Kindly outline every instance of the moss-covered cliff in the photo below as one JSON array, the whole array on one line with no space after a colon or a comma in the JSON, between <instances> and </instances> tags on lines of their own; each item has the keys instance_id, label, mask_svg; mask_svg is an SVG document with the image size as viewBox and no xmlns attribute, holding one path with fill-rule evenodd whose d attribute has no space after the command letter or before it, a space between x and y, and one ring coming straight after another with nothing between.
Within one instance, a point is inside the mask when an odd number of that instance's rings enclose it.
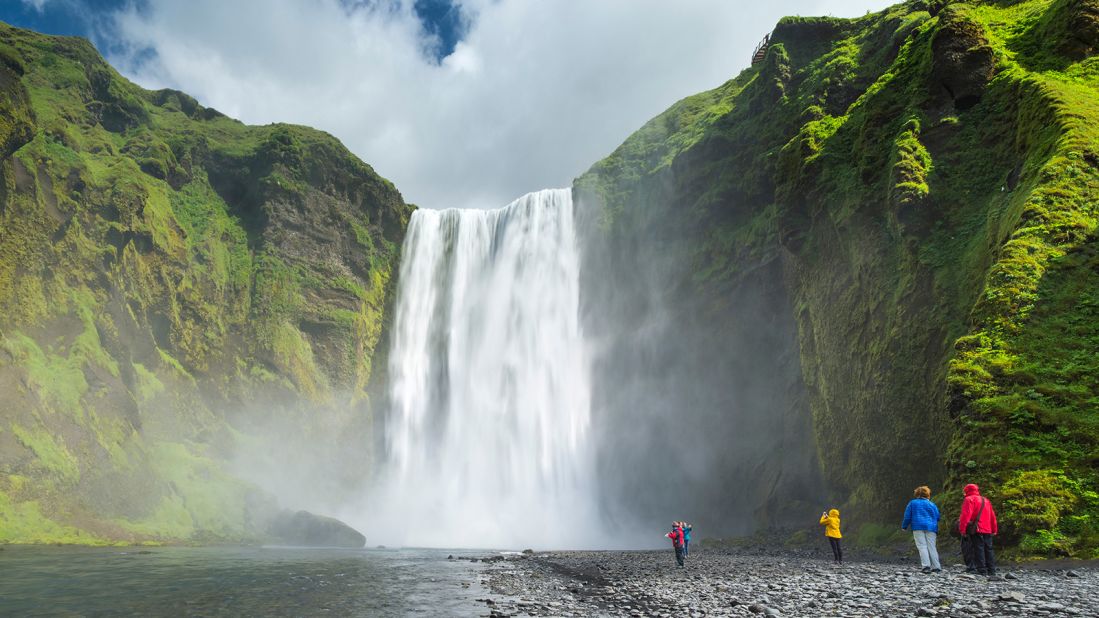
<instances>
[{"instance_id":1,"label":"moss-covered cliff","mask_svg":"<svg viewBox=\"0 0 1099 618\"><path fill-rule=\"evenodd\" d=\"M350 452L369 451L371 362L383 325L384 308L409 212L396 189L327 134L294 125L245 126L177 91L144 91L117 75L86 40L44 36L0 24L0 393L0 542L96 542L161 540L231 540L257 537L270 510L270 496L233 475L228 464L244 448L287 463L290 451L271 453L280 439L311 438L320 453L338 451L338 439L360 441ZM364 475L349 461L314 480L318 485Z\"/></svg>"},{"instance_id":2,"label":"moss-covered cliff","mask_svg":"<svg viewBox=\"0 0 1099 618\"><path fill-rule=\"evenodd\" d=\"M867 523L895 525L913 487L930 482L952 517L963 483L978 482L999 507L1005 540L1025 554L1094 557L1099 549L1099 303L1097 218L1099 183L1099 3L1094 0L1021 0L1012 2L916 0L856 20L789 18L776 25L765 61L714 90L683 100L652 121L575 183L581 212L599 225L602 262L659 284L655 302L690 320L683 329L712 333L708 341L740 341L724 335L744 298L766 294L775 300L751 332L772 335L769 349L727 349L728 391L736 392L736 371L755 371L758 381L781 369L775 357L794 363L801 379L773 381L789 394L744 402L710 397L732 420L787 428L809 423L812 434L797 449L816 453L815 465L781 471L783 452L763 453L749 475L778 487L777 503L825 497L842 505L853 530ZM736 458L712 456L707 465L736 472ZM671 368L678 360L658 346L652 353ZM755 513L760 525L774 520L773 509ZM796 337L782 337L787 318L796 326ZM677 258L654 262L656 252ZM772 450L789 444L771 439Z\"/></svg>"}]
</instances>

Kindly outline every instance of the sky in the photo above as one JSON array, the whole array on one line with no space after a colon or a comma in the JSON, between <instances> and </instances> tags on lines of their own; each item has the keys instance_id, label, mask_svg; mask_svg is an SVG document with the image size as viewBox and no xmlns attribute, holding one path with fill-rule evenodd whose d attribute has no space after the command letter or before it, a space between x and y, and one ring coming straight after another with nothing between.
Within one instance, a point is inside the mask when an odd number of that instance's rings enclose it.
<instances>
[{"instance_id":1,"label":"sky","mask_svg":"<svg viewBox=\"0 0 1099 618\"><path fill-rule=\"evenodd\" d=\"M187 92L204 104L252 125L286 121L327 130L398 187L407 201L428 208L496 208L533 190L566 186L643 124L681 98L718 86L746 67L755 46L783 15L857 16L895 4L894 0L179 0L0 0L0 20L47 33L85 36L126 77L149 89L169 87Z\"/></svg>"}]
</instances>

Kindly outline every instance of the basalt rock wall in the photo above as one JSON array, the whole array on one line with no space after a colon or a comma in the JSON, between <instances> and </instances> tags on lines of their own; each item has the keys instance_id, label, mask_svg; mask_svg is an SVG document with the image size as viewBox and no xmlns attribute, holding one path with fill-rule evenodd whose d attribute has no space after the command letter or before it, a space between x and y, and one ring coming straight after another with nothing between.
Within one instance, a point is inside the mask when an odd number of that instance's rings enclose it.
<instances>
[{"instance_id":1,"label":"basalt rock wall","mask_svg":"<svg viewBox=\"0 0 1099 618\"><path fill-rule=\"evenodd\" d=\"M1006 2L912 1L858 19L786 18L775 27L765 60L714 90L687 98L656 118L576 181L575 190L587 231L586 326L597 338L596 399L603 433L626 436L623 447L604 454L604 473L627 481L627 500L645 513L706 519L711 530L733 532L798 522L809 529L824 506L840 506L852 537L874 543L888 538L915 486L929 483L951 517L965 482L979 482L1001 512L1002 540L1019 554L1094 556L1097 543L1099 438L1094 269L1099 191L1099 72L1092 33L1097 4L1092 0ZM636 422L651 415L661 419L656 426Z\"/></svg>"},{"instance_id":2,"label":"basalt rock wall","mask_svg":"<svg viewBox=\"0 0 1099 618\"><path fill-rule=\"evenodd\" d=\"M174 90L146 91L121 78L84 39L44 36L0 24L0 349L0 542L234 541L262 539L278 495L291 507L325 508L325 498L362 480L370 462L372 358L382 334L385 305L410 210L396 189L327 133L290 125L246 126Z\"/></svg>"}]
</instances>

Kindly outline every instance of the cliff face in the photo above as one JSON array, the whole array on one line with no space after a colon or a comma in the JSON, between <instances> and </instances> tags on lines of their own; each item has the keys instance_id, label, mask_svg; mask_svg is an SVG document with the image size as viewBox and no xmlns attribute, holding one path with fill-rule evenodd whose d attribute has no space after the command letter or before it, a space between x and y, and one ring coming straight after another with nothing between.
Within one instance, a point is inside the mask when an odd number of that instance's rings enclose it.
<instances>
[{"instance_id":1,"label":"cliff face","mask_svg":"<svg viewBox=\"0 0 1099 618\"><path fill-rule=\"evenodd\" d=\"M652 121L575 183L580 212L591 224L587 327L606 340L596 372L597 398L612 414L603 422L616 431L648 406L616 393L624 365L638 383L688 384L687 394L652 386L658 405L669 411L700 478L732 478L724 504L702 506L734 512L747 499L767 506L747 515L753 526L781 523L791 505L839 503L851 528L871 537L898 518L914 486L930 483L952 517L964 483L978 482L999 507L1005 540L1023 553L1093 556L1099 543L1099 381L1099 322L1096 318L1096 211L1099 200L1099 6L1094 0L1024 0L1012 3L915 1L855 20L787 18L777 25L764 61L713 91L685 99ZM610 321L599 316L603 307L628 299ZM636 443L657 444L662 437L644 432ZM704 446L715 435L726 448Z\"/></svg>"},{"instance_id":2,"label":"cliff face","mask_svg":"<svg viewBox=\"0 0 1099 618\"><path fill-rule=\"evenodd\" d=\"M870 539L893 527L914 486L930 483L951 518L965 482L978 482L999 507L1005 540L1023 554L1095 556L1099 542L1099 86L1099 4L1098 0L914 1L857 20L788 18L777 25L764 61L718 88L686 99L649 123L574 185L584 237L583 328L596 344L594 386L599 467L618 520L689 516L713 532L743 533L767 525L795 525L827 505L839 505L854 537ZM376 352L409 209L392 186L323 132L285 125L247 127L174 91L146 92L119 77L85 41L44 36L0 26L0 542L220 541L258 538L273 511L273 493L317 504L367 478L373 422L370 394L381 364Z\"/></svg>"},{"instance_id":3,"label":"cliff face","mask_svg":"<svg viewBox=\"0 0 1099 618\"><path fill-rule=\"evenodd\" d=\"M371 441L368 387L393 273L410 210L396 189L329 135L294 125L245 126L175 90L144 91L121 77L82 39L47 37L0 24L0 352L0 542L255 539L272 509L270 494L241 478L272 480L267 489L318 493L365 477ZM233 466L243 452L259 463L244 471Z\"/></svg>"}]
</instances>

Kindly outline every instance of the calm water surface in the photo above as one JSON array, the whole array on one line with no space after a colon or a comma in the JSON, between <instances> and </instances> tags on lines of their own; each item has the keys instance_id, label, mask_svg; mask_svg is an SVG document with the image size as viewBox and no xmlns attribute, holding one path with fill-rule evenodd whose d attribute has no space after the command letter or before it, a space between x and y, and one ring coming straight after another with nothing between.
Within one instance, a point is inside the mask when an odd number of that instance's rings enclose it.
<instances>
[{"instance_id":1,"label":"calm water surface","mask_svg":"<svg viewBox=\"0 0 1099 618\"><path fill-rule=\"evenodd\" d=\"M7 546L0 553L0 616L405 616L476 616L487 612L475 599L485 595L479 581L480 563L446 559L451 550L350 550L294 548L90 548Z\"/></svg>"}]
</instances>

